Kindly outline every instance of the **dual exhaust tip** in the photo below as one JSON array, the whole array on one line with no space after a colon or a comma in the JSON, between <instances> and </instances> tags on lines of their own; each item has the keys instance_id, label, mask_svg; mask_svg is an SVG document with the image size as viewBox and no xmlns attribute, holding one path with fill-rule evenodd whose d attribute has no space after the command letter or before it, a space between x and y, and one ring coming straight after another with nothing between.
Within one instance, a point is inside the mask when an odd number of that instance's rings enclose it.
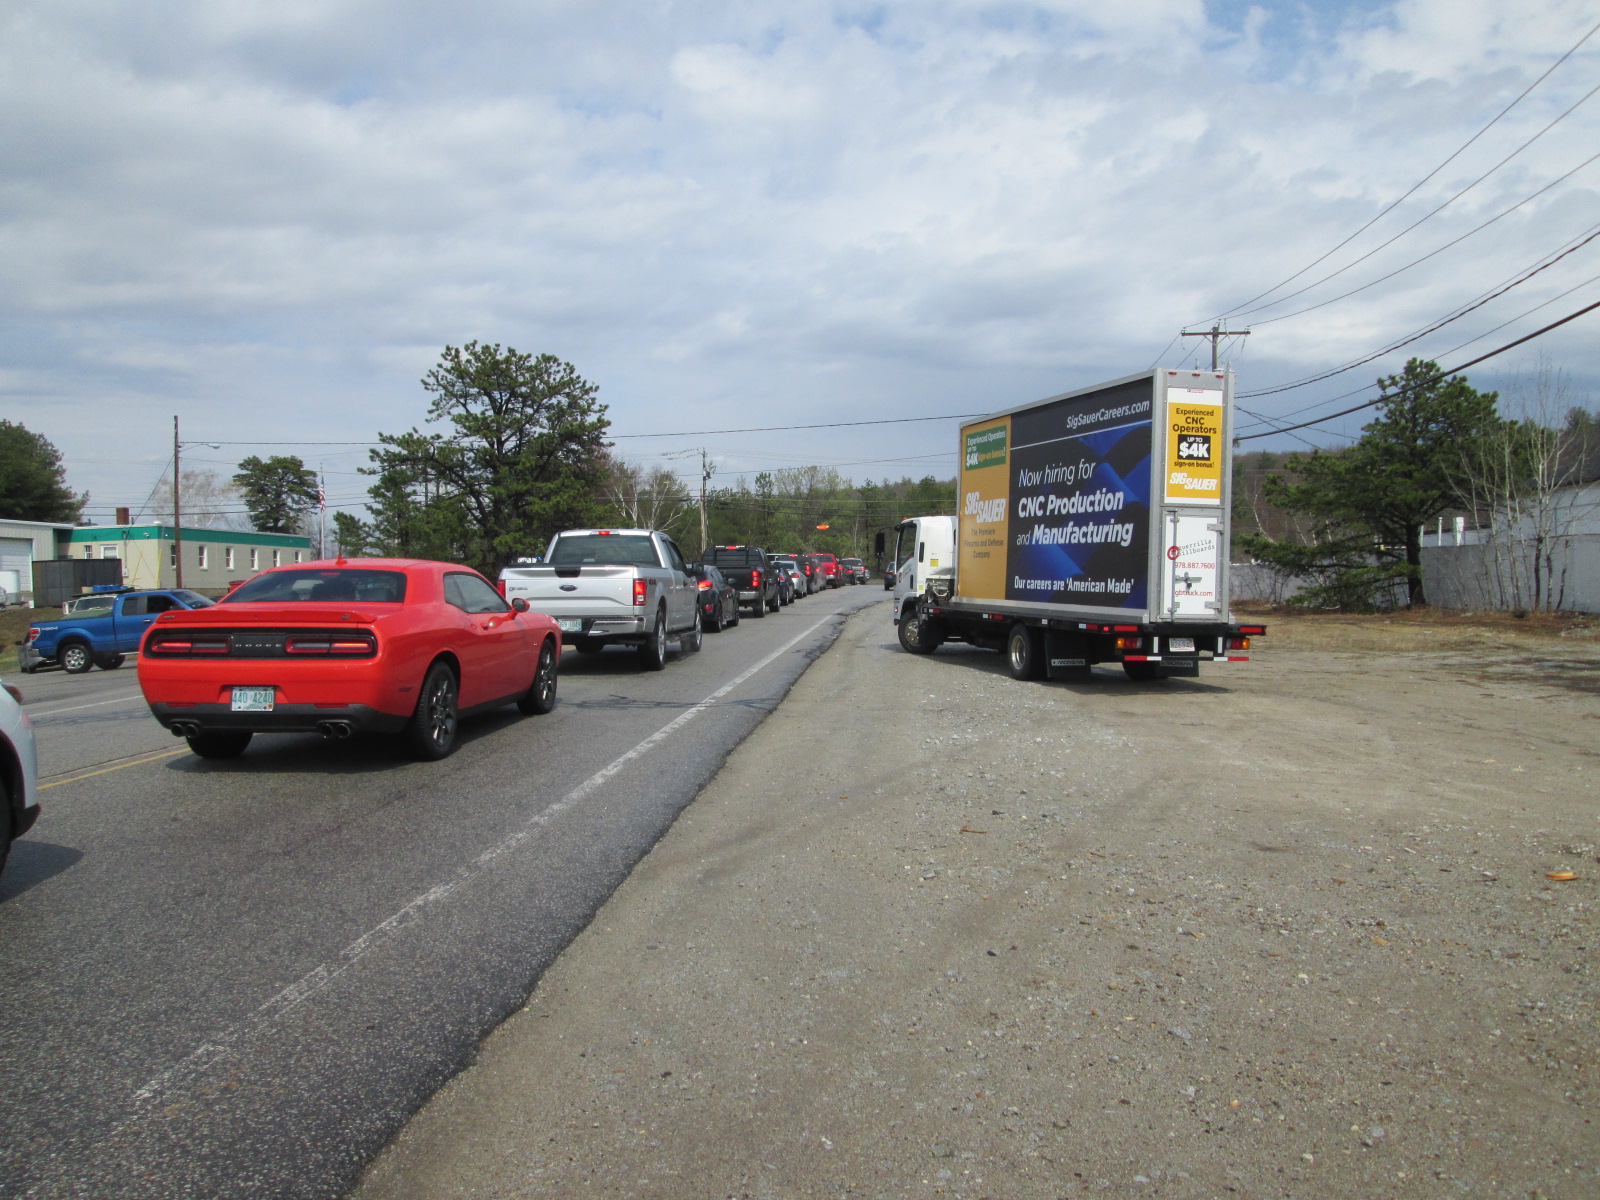
<instances>
[{"instance_id":1,"label":"dual exhaust tip","mask_svg":"<svg viewBox=\"0 0 1600 1200\"><path fill-rule=\"evenodd\" d=\"M353 737L354 729L350 722L343 720L325 720L317 723L316 732L324 738L331 740L345 740ZM170 722L168 727L174 736L187 738L200 736L203 732L201 725L195 721L179 719Z\"/></svg>"}]
</instances>

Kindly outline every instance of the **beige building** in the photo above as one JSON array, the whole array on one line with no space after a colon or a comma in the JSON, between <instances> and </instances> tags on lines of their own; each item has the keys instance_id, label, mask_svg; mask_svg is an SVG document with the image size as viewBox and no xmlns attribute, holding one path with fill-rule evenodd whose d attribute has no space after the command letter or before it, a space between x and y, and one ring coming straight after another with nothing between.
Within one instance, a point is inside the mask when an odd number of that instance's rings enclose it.
<instances>
[{"instance_id":1,"label":"beige building","mask_svg":"<svg viewBox=\"0 0 1600 1200\"><path fill-rule=\"evenodd\" d=\"M181 531L182 586L208 595L225 593L230 582L244 580L263 569L312 559L309 538L301 535L186 528ZM178 540L171 525L130 525L126 526L90 526L73 528L63 548L64 555L75 558L121 559L124 584L139 589L178 587Z\"/></svg>"}]
</instances>

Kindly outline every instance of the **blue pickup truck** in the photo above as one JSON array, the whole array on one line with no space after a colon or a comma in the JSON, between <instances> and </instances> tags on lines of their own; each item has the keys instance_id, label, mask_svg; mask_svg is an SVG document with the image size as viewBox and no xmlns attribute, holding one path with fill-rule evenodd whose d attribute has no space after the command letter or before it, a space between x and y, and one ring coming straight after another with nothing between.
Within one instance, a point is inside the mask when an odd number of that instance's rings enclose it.
<instances>
[{"instance_id":1,"label":"blue pickup truck","mask_svg":"<svg viewBox=\"0 0 1600 1200\"><path fill-rule=\"evenodd\" d=\"M120 590L99 592L71 601L62 617L33 622L19 652L19 670L30 674L49 664L58 662L66 673L84 673L97 665L108 671L122 665L126 655L136 653L145 632L160 613L174 609L193 609L211 606L215 601L187 589L142 591Z\"/></svg>"}]
</instances>

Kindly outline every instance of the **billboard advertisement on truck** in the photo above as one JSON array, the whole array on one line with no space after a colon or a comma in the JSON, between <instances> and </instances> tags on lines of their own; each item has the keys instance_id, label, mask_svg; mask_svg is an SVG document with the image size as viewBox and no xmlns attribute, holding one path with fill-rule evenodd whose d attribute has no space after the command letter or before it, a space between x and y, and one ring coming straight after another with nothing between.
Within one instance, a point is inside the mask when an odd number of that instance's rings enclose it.
<instances>
[{"instance_id":1,"label":"billboard advertisement on truck","mask_svg":"<svg viewBox=\"0 0 1600 1200\"><path fill-rule=\"evenodd\" d=\"M1102 612L1145 613L1164 606L1171 613L1188 606L1174 600L1217 600L1218 518L1179 521L1188 506L1221 509L1226 487L1225 377L1219 374L1150 372L1081 393L1064 395L962 427L957 588L962 600L1010 605L1058 605ZM1153 544L1169 552L1164 565L1157 565Z\"/></svg>"}]
</instances>

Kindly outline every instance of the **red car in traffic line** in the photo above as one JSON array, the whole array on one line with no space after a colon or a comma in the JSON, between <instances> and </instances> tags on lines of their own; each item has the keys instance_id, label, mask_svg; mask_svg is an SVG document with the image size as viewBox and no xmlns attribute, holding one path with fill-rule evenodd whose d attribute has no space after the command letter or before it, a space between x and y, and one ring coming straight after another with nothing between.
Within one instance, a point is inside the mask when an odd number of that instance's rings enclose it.
<instances>
[{"instance_id":1,"label":"red car in traffic line","mask_svg":"<svg viewBox=\"0 0 1600 1200\"><path fill-rule=\"evenodd\" d=\"M845 582L837 557L832 552L813 552L812 557L817 560L819 570L822 577L824 586L831 588L837 588Z\"/></svg>"},{"instance_id":2,"label":"red car in traffic line","mask_svg":"<svg viewBox=\"0 0 1600 1200\"><path fill-rule=\"evenodd\" d=\"M262 572L207 609L163 612L144 637L137 662L140 686L155 718L204 758L237 757L257 732L313 732L340 740L358 732L399 733L415 758L441 760L455 749L460 718L514 702L525 714L546 713L554 707L561 642L555 620L527 610L525 601L507 602L483 576L464 566L420 559L341 559L283 566Z\"/></svg>"}]
</instances>

